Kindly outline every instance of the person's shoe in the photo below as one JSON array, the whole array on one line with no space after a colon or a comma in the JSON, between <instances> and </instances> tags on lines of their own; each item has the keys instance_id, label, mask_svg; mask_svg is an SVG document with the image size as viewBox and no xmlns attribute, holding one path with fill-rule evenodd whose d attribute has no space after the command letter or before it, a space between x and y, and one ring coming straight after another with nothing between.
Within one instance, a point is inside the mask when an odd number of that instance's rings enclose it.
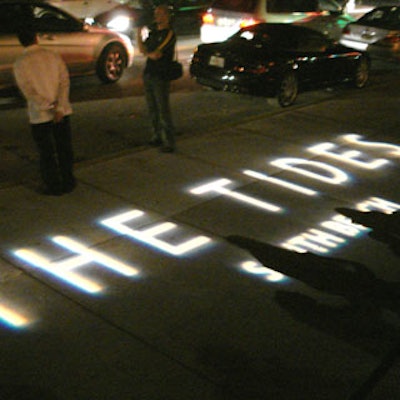
<instances>
[{"instance_id":1,"label":"person's shoe","mask_svg":"<svg viewBox=\"0 0 400 400\"><path fill-rule=\"evenodd\" d=\"M148 142L149 145L153 147L158 147L162 145L162 140L157 138L155 139L153 139Z\"/></svg>"},{"instance_id":2,"label":"person's shoe","mask_svg":"<svg viewBox=\"0 0 400 400\"><path fill-rule=\"evenodd\" d=\"M175 151L174 147L167 145L165 145L161 147L160 151L164 153L173 153Z\"/></svg>"}]
</instances>

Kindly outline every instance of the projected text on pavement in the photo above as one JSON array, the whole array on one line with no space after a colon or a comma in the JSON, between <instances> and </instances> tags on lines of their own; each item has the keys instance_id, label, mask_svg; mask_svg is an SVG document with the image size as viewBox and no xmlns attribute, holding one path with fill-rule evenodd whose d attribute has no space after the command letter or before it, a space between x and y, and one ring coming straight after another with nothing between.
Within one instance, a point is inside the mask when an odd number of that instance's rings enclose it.
<instances>
[{"instance_id":1,"label":"projected text on pavement","mask_svg":"<svg viewBox=\"0 0 400 400\"><path fill-rule=\"evenodd\" d=\"M65 236L54 236L50 240L56 245L74 254L54 261L39 252L28 248L21 248L13 251L13 255L24 262L27 268L33 268L81 291L92 294L101 292L104 288L104 284L86 277L77 271L95 265L112 273L131 278L140 275L140 270L129 263L122 262L112 255L102 252L75 239ZM337 167L338 163L356 169L372 171L389 167L392 162L386 158L376 157L356 149L341 150L339 144L324 142L306 148L312 155L334 161L337 165L332 165L327 162L295 157L284 157L270 161L272 166L310 180L329 185L345 185L351 180L351 176L345 169ZM158 222L139 229L135 223L147 214L143 211L134 209L101 220L100 225L124 237L175 257L193 255L193 251L202 249L213 242L208 236L190 234L177 242L172 233L188 230L178 224L167 221ZM340 215L334 215L329 219L320 222L318 226L310 228L282 242L282 247L299 252L310 251L325 254L334 249L345 244L350 238L354 238L366 231L366 227L353 223L347 218ZM227 178L219 178L190 188L189 193L196 196L220 196L264 212L282 214L286 207L264 199L256 198L235 189L238 184ZM269 175L263 172L245 169L242 174L259 182L278 186L298 195L318 197L320 192L313 187ZM389 157L400 157L400 146L388 143L365 141L359 134L346 134L338 137L339 142L373 152L382 152ZM400 204L374 195L356 203L354 207L361 211L377 210L388 214L400 209ZM284 275L250 260L242 263L240 268L247 273L259 276L270 282L278 282L285 279ZM0 300L0 320L11 326L23 326L28 323L27 319Z\"/></svg>"}]
</instances>

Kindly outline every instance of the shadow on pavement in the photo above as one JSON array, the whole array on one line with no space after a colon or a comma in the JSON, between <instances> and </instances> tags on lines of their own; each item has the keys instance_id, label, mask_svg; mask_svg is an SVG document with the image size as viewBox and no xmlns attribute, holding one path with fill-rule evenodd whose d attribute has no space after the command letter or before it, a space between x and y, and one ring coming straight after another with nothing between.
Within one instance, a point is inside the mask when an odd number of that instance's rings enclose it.
<instances>
[{"instance_id":1,"label":"shadow on pavement","mask_svg":"<svg viewBox=\"0 0 400 400\"><path fill-rule=\"evenodd\" d=\"M226 237L227 241L249 252L262 264L322 292L341 297L346 300L346 304L339 306L323 304L308 296L297 292L277 291L275 298L278 304L298 320L321 331L345 341L357 347L367 345L369 351L378 355L385 353L380 362L363 384L350 396L349 400L364 400L400 356L400 324L388 319L384 312L392 312L396 318L400 317L400 283L385 281L376 277L366 266L360 263L337 258L319 256L311 253L298 253L242 236L235 235ZM370 237L388 245L391 251L400 257L400 213L386 214L374 211L365 212L339 207L335 210L348 217L354 222L371 228Z\"/></svg>"},{"instance_id":2,"label":"shadow on pavement","mask_svg":"<svg viewBox=\"0 0 400 400\"><path fill-rule=\"evenodd\" d=\"M337 208L336 211L351 219L353 223L361 224L372 229L368 236L374 239L387 244L390 250L398 256L400 256L400 212L395 212L391 214L387 214L375 211L363 212L346 208Z\"/></svg>"}]
</instances>

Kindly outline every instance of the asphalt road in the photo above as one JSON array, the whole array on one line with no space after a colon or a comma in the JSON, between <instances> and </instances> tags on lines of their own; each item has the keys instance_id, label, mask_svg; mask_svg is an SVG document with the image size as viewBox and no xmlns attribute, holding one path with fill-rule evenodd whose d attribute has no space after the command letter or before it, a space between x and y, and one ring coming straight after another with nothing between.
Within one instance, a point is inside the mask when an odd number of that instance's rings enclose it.
<instances>
[{"instance_id":1,"label":"asphalt road","mask_svg":"<svg viewBox=\"0 0 400 400\"><path fill-rule=\"evenodd\" d=\"M147 117L147 109L144 101L141 74L144 60L142 56L137 56L134 64L116 85L102 85L95 76L72 79L71 96L74 110L73 129L75 154L77 163L91 161L104 157L110 157L122 151L128 151L145 146L149 136L149 125ZM268 114L284 113L289 116L298 108L313 103L322 103L327 99L351 96L355 89L344 86L307 92L300 95L295 106L283 110L271 99L213 91L200 86L188 76L188 67L192 50L196 44L196 38L189 38L180 43L180 58L185 66L185 74L183 78L173 83L171 101L178 138L203 134ZM2 121L0 128L0 138L1 166L0 185L34 179L37 156L29 131L24 102L13 93L2 92L0 111ZM399 65L383 63L374 63L368 87L364 89L367 96L373 96L386 90L388 82L398 79L400 71Z\"/></svg>"},{"instance_id":2,"label":"asphalt road","mask_svg":"<svg viewBox=\"0 0 400 400\"><path fill-rule=\"evenodd\" d=\"M136 51L133 65L124 71L122 78L116 84L104 84L98 79L96 75L77 77L71 78L71 102L77 102L111 98L118 98L143 95L143 86L141 76L143 70L145 59L138 51ZM195 48L200 40L198 36L184 36L178 38L177 52L179 60L183 63L186 71L185 76L175 85L175 89L184 90L200 90L190 78L187 72L191 57ZM10 109L24 106L24 100L20 97L17 89L12 88L0 91L0 109Z\"/></svg>"}]
</instances>

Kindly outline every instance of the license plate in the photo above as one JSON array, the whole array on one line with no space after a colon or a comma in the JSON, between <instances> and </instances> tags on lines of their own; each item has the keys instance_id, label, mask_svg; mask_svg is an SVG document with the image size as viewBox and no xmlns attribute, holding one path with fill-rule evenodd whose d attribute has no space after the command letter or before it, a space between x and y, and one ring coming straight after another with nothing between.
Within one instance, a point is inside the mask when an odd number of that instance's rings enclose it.
<instances>
[{"instance_id":1,"label":"license plate","mask_svg":"<svg viewBox=\"0 0 400 400\"><path fill-rule=\"evenodd\" d=\"M221 68L223 68L225 63L225 59L223 57L215 56L211 56L209 61L209 65L211 66L215 66Z\"/></svg>"}]
</instances>

